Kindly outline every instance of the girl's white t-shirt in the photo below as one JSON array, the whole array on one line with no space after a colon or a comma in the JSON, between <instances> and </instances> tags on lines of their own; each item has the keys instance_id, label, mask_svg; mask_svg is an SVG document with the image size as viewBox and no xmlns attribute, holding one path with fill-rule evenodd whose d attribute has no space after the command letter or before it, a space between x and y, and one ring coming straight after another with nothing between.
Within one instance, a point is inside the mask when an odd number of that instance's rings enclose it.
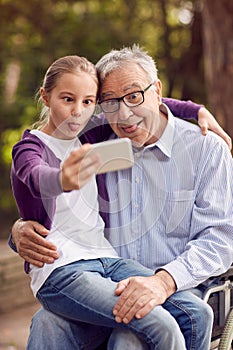
<instances>
[{"instance_id":1,"label":"girl's white t-shirt","mask_svg":"<svg viewBox=\"0 0 233 350\"><path fill-rule=\"evenodd\" d=\"M94 175L92 179L79 190L74 190L70 192L64 192L56 198L56 209L50 233L46 238L49 241L53 242L56 246L60 257L52 264L46 264L41 269L30 264L31 287L35 297L37 292L54 269L79 260L85 260L94 259L102 257L118 257L116 252L104 236L104 222L99 214L98 197L97 187ZM72 150L81 146L79 139L65 140L57 139L38 130L32 130L31 133L35 135L45 143L61 161L61 165Z\"/></svg>"}]
</instances>

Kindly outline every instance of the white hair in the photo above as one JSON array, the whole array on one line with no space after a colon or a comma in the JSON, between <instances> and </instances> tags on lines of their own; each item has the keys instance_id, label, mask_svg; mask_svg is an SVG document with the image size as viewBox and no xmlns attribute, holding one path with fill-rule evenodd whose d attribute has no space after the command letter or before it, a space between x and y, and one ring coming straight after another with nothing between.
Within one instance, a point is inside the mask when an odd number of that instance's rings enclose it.
<instances>
[{"instance_id":1,"label":"white hair","mask_svg":"<svg viewBox=\"0 0 233 350\"><path fill-rule=\"evenodd\" d=\"M143 69L147 75L150 82L156 82L158 79L157 69L155 61L149 56L147 52L140 48L138 45L135 44L131 47L125 47L119 50L112 50L101 58L97 63L96 67L99 77L100 83L102 83L109 74L116 69L124 67L126 63L135 63L139 65Z\"/></svg>"}]
</instances>

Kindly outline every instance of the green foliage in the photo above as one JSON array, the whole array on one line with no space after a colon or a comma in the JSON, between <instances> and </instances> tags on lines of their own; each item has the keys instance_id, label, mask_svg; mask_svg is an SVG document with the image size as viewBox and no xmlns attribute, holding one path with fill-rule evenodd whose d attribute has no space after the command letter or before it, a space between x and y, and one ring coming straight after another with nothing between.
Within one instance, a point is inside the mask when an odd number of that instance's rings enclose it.
<instances>
[{"instance_id":1,"label":"green foliage","mask_svg":"<svg viewBox=\"0 0 233 350\"><path fill-rule=\"evenodd\" d=\"M3 162L7 165L10 166L11 162L11 151L14 144L20 140L24 129L26 129L27 128L23 127L19 129L6 129L2 134L2 151L1 153Z\"/></svg>"},{"instance_id":2,"label":"green foliage","mask_svg":"<svg viewBox=\"0 0 233 350\"><path fill-rule=\"evenodd\" d=\"M194 28L194 20L198 14L195 10L195 1L168 0L36 0L0 0L0 101L1 105L0 122L0 140L1 154L0 165L3 170L0 185L4 190L0 204L0 210L4 210L12 205L5 199L11 197L11 191L9 181L9 166L11 159L11 147L20 138L23 129L36 120L37 114L34 98L36 92L40 86L45 71L54 59L64 55L75 54L84 56L96 63L101 56L111 49L139 43L154 57L158 65L161 79L164 85L164 94L180 98L185 94L185 98L199 99L198 93L203 85L201 54L201 46L200 42L193 44ZM192 63L192 50L197 50L199 59ZM191 78L188 87L184 89L187 74ZM179 19L183 13L183 23ZM192 66L195 62L195 67L192 72Z\"/></svg>"}]
</instances>

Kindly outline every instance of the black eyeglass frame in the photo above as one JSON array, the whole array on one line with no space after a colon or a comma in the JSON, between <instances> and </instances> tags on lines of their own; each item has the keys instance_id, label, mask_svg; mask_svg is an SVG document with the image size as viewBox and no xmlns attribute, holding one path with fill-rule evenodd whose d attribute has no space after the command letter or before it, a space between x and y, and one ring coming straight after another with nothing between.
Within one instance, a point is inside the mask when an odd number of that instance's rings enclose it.
<instances>
[{"instance_id":1,"label":"black eyeglass frame","mask_svg":"<svg viewBox=\"0 0 233 350\"><path fill-rule=\"evenodd\" d=\"M118 98L113 98L102 101L98 101L98 103L97 103L101 108L104 113L113 113L117 112L120 108L120 101L123 101L126 106L132 108L136 107L140 105L145 102L144 93L154 84L152 83L143 90L142 90L131 92L125 95ZM130 95L135 93L141 93L142 97L142 101L140 103L133 105L131 103L129 106L125 100L125 96L126 97ZM117 107L115 110L111 111L105 111L103 107L102 108L102 103L110 101L118 102Z\"/></svg>"}]
</instances>

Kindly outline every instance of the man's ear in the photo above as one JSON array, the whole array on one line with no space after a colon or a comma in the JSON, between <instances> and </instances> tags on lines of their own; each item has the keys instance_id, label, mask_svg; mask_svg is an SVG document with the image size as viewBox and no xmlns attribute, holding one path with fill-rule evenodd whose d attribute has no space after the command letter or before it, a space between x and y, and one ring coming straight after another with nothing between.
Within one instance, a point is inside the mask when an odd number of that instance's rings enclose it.
<instances>
[{"instance_id":1,"label":"man's ear","mask_svg":"<svg viewBox=\"0 0 233 350\"><path fill-rule=\"evenodd\" d=\"M162 102L162 82L158 79L154 84L155 89L157 94L157 100L158 98L159 106Z\"/></svg>"},{"instance_id":2,"label":"man's ear","mask_svg":"<svg viewBox=\"0 0 233 350\"><path fill-rule=\"evenodd\" d=\"M45 90L44 87L41 87L40 90L40 95L43 102L48 108L49 106L49 99L48 95L47 95Z\"/></svg>"}]
</instances>

